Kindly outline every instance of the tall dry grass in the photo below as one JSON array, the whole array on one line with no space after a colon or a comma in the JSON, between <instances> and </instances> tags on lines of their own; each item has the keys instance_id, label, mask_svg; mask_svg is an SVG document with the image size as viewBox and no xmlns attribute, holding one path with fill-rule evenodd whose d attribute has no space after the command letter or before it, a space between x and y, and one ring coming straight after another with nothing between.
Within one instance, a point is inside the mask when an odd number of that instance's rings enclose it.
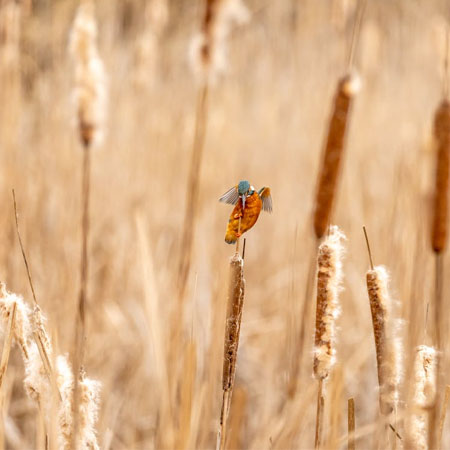
<instances>
[{"instance_id":1,"label":"tall dry grass","mask_svg":"<svg viewBox=\"0 0 450 450\"><path fill-rule=\"evenodd\" d=\"M152 3L138 0L97 0L98 46L109 79L110 97L104 142L92 155L86 344L83 364L88 376L102 383L96 429L99 447L107 449L152 448L215 448L222 395L223 338L228 286L228 262L233 250L222 241L229 213L216 199L227 187L241 179L272 187L275 215L262 218L247 235L245 304L227 435L228 448L314 448L317 382L313 377L314 319L310 316L304 334L302 361L289 396L293 365L299 360L298 341L304 305L314 306L315 293L304 294L314 248L311 227L324 132L329 124L331 102L348 53L355 15L355 2L305 0L300 3L247 1L251 21L228 35L229 72L209 90L208 130L205 139L190 268L181 312L177 297L177 283L198 86L189 70L189 43L202 21L205 3L182 0L168 1L167 19L153 21ZM322 441L327 448L343 448L348 442L347 399L354 398L355 448L374 448L378 431L378 376L365 277L367 254L360 227L367 225L378 261L390 268L392 297L398 300L398 316L403 322L404 370L411 374L418 345L434 345L426 339L434 328L434 253L430 244L436 151L431 144L433 113L442 96L441 59L434 32L446 9L441 0L403 2L382 0L367 3L355 58L363 88L354 102L331 220L347 235L339 327L335 344L337 359L327 382ZM32 299L15 229L11 192L14 187L20 214L20 229L41 311L47 316L46 330L53 347L51 366L65 373L56 356L71 353L80 282L81 149L72 106L72 64L67 51L69 34L78 5L76 0L19 2L3 0L0 4L0 197L3 212L0 216L0 278L11 291ZM26 375L19 345L12 345L1 388L0 440L10 449L37 448L47 435L57 441L58 423L48 423L23 385ZM405 424L414 408L405 383L400 386L395 430L407 440ZM440 410L450 367L448 351L440 353ZM179 328L179 358L169 358L175 322ZM449 264L443 264L443 299L448 297ZM442 448L449 447L448 417L442 434ZM8 320L2 320L1 348L8 335ZM442 314L443 342L447 342L447 314ZM152 43L143 48L144 32L153 32ZM150 48L155 49L156 68L151 61ZM58 408L58 394L48 406Z\"/></svg>"}]
</instances>

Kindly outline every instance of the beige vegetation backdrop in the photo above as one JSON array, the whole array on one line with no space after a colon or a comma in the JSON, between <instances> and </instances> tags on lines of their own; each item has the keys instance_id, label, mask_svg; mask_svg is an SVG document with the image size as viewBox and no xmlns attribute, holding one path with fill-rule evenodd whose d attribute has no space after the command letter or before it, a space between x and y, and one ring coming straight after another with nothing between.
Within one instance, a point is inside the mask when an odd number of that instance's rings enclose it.
<instances>
[{"instance_id":1,"label":"beige vegetation backdrop","mask_svg":"<svg viewBox=\"0 0 450 450\"><path fill-rule=\"evenodd\" d=\"M172 313L177 304L175 289L188 170L194 127L197 84L188 64L189 41L201 24L202 1L169 0L169 22L152 45L145 0L96 0L96 13L99 26L99 52L105 64L109 93L107 128L103 144L92 153L92 186L89 287L85 367L89 375L103 382L97 431L101 448L158 448L171 433L186 448L214 448L220 410L224 323L229 259L235 249L223 241L230 208L217 202L218 197L241 179L249 179L256 188L271 186L275 213L262 215L248 235L245 262L246 293L234 396L230 419L229 448L311 448L314 438L316 383L312 376L313 316L307 334L306 354L301 355L296 346L307 275L314 243L311 221L313 197L323 141L337 79L344 73L356 2L339 0L269 1L247 0L251 21L231 33L228 73L210 89L208 127L200 183L200 205L182 336L186 353L176 360L168 358ZM435 157L431 139L432 118L442 92L444 2L419 0L368 1L355 60L363 85L355 101L334 220L348 237L337 339L337 363L328 385L325 438L328 448L346 447L347 398L355 398L357 428L368 427L357 444L361 448L371 447L378 404L375 352L365 278L369 263L361 226L367 226L375 263L389 267L405 340L406 384L400 400L405 401L410 378L409 354L424 338L426 307L433 294L433 259L429 243L429 213ZM80 186L82 157L71 100L72 70L67 50L69 32L78 2L72 0L24 2L20 23L20 46L18 55L0 33L1 69L0 108L0 278L11 290L32 299L15 232L11 188L16 191L22 234L37 294L60 352L71 352L79 278L81 197ZM34 448L37 429L37 408L23 393L23 365L17 347L13 349L3 391L9 408L3 411L6 448ZM289 400L287 392L296 358L301 361L297 393ZM167 374L179 380L181 394L173 398L167 393ZM443 448L450 448L450 433L444 433ZM2 30L15 24L0 16ZM450 262L445 265L445 280L449 277ZM315 297L306 299L314 309ZM444 298L450 293L445 282Z\"/></svg>"}]
</instances>

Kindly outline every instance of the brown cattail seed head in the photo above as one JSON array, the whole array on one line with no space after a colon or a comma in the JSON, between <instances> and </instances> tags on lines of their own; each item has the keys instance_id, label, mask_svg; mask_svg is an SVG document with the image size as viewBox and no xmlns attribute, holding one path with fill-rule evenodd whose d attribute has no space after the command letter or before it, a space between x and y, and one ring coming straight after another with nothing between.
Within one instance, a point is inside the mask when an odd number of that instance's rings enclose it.
<instances>
[{"instance_id":1,"label":"brown cattail seed head","mask_svg":"<svg viewBox=\"0 0 450 450\"><path fill-rule=\"evenodd\" d=\"M230 277L226 321L224 347L223 376L223 391L228 390L232 388L234 382L234 378L236 367L236 363L240 332L244 295L245 281L243 277L243 260L237 252L230 261Z\"/></svg>"},{"instance_id":2,"label":"brown cattail seed head","mask_svg":"<svg viewBox=\"0 0 450 450\"><path fill-rule=\"evenodd\" d=\"M366 273L366 279L371 311L375 341L378 376L380 391L380 410L382 414L388 415L394 411L398 400L398 386L401 376L401 363L400 359L401 353L400 342L396 334L397 330L396 323L392 317L393 303L389 294L388 287L388 273L384 267L378 266L371 270Z\"/></svg>"},{"instance_id":3,"label":"brown cattail seed head","mask_svg":"<svg viewBox=\"0 0 450 450\"><path fill-rule=\"evenodd\" d=\"M342 240L346 238L336 225L330 228L330 234L320 246L318 252L317 290L316 321L314 357L314 374L317 379L325 379L328 375L335 361L335 344L336 322L340 310L339 307L338 298L342 277L342 261L343 249Z\"/></svg>"},{"instance_id":4,"label":"brown cattail seed head","mask_svg":"<svg viewBox=\"0 0 450 450\"><path fill-rule=\"evenodd\" d=\"M436 170L435 185L433 209L432 236L432 247L435 253L439 253L445 249L447 241L448 203L450 143L450 104L448 100L443 100L436 111L434 123L434 133L437 145L437 153Z\"/></svg>"},{"instance_id":5,"label":"brown cattail seed head","mask_svg":"<svg viewBox=\"0 0 450 450\"><path fill-rule=\"evenodd\" d=\"M345 142L345 138L348 126L349 116L353 99L360 88L360 80L358 74L349 74L339 80L328 130L327 138L323 154L323 158L319 176L315 202L314 223L314 228L317 238L321 238L325 233L330 222L336 191L337 184Z\"/></svg>"}]
</instances>

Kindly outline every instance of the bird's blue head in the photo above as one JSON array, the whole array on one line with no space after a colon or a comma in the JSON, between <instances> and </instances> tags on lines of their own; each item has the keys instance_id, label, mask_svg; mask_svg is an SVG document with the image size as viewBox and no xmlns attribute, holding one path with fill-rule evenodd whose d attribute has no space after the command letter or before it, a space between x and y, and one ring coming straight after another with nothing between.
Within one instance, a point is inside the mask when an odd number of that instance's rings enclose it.
<instances>
[{"instance_id":1,"label":"bird's blue head","mask_svg":"<svg viewBox=\"0 0 450 450\"><path fill-rule=\"evenodd\" d=\"M247 194L250 189L250 184L247 180L243 180L239 182L238 187L238 194L241 196Z\"/></svg>"}]
</instances>

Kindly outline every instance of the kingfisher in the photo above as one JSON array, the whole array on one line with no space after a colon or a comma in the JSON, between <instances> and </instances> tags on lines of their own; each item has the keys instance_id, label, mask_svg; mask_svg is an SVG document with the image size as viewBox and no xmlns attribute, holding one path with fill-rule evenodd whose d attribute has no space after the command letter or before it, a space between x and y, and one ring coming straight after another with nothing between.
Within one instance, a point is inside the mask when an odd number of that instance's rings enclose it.
<instances>
[{"instance_id":1,"label":"kingfisher","mask_svg":"<svg viewBox=\"0 0 450 450\"><path fill-rule=\"evenodd\" d=\"M261 209L270 213L272 212L272 201L270 187L263 187L258 191L246 180L241 180L239 184L230 189L220 197L219 201L225 203L235 205L229 219L225 237L225 242L229 244L235 243L240 236L254 226L259 216Z\"/></svg>"}]
</instances>

